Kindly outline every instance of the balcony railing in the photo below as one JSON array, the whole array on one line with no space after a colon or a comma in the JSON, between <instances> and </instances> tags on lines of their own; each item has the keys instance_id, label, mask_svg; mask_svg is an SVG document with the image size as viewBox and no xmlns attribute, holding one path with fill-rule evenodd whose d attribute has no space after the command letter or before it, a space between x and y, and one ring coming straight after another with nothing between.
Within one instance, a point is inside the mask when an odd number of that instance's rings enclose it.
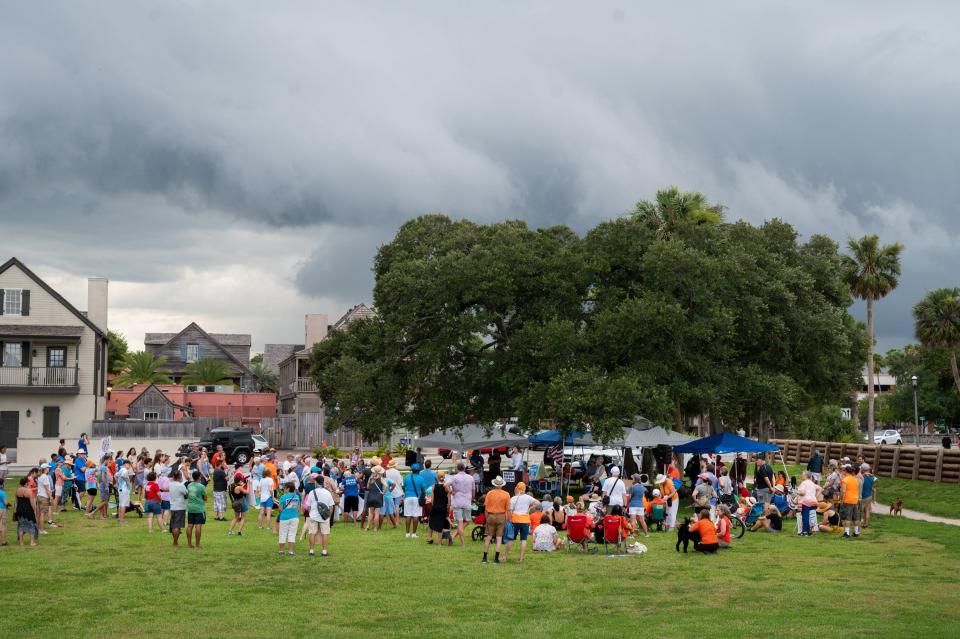
<instances>
[{"instance_id":1,"label":"balcony railing","mask_svg":"<svg viewBox=\"0 0 960 639\"><path fill-rule=\"evenodd\" d=\"M0 387L49 388L63 387L70 388L77 386L78 373L77 368L57 367L10 367L2 366L0 370Z\"/></svg>"},{"instance_id":2,"label":"balcony railing","mask_svg":"<svg viewBox=\"0 0 960 639\"><path fill-rule=\"evenodd\" d=\"M317 392L317 387L315 381L311 378L302 377L298 377L296 381L296 388L297 392Z\"/></svg>"}]
</instances>

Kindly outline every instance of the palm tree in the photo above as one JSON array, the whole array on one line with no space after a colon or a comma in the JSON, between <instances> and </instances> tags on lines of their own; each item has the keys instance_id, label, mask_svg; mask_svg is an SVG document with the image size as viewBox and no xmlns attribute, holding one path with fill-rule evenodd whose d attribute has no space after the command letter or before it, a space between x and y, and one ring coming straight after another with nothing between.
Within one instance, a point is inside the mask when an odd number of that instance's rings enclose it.
<instances>
[{"instance_id":1,"label":"palm tree","mask_svg":"<svg viewBox=\"0 0 960 639\"><path fill-rule=\"evenodd\" d=\"M875 344L873 310L874 302L886 296L897 286L901 270L899 256L903 248L899 243L881 246L878 235L867 235L857 240L850 238L847 242L852 256L844 256L844 275L853 295L866 301L867 311L868 358L867 366L868 406L867 424L868 440L872 442L875 427L874 418L875 391L874 386L874 350Z\"/></svg>"},{"instance_id":2,"label":"palm tree","mask_svg":"<svg viewBox=\"0 0 960 639\"><path fill-rule=\"evenodd\" d=\"M136 384L167 384L171 383L170 377L158 370L166 363L166 358L162 356L157 356L153 353L148 351L128 352L124 358L122 367L123 373L112 381L116 387L124 387Z\"/></svg>"},{"instance_id":3,"label":"palm tree","mask_svg":"<svg viewBox=\"0 0 960 639\"><path fill-rule=\"evenodd\" d=\"M256 357L251 359L250 365L250 369L256 377L260 388L265 390L276 391L278 386L278 379L276 374L265 365L261 355L259 359Z\"/></svg>"},{"instance_id":4,"label":"palm tree","mask_svg":"<svg viewBox=\"0 0 960 639\"><path fill-rule=\"evenodd\" d=\"M948 349L952 373L956 387L960 390L960 371L958 371L957 350L960 345L960 288L942 288L929 292L913 309L916 336L926 347L942 347Z\"/></svg>"},{"instance_id":5,"label":"palm tree","mask_svg":"<svg viewBox=\"0 0 960 639\"><path fill-rule=\"evenodd\" d=\"M682 192L674 186L667 189L663 189L658 191L654 202L644 200L637 203L634 210L633 215L643 221L652 228L666 231L673 230L682 222L689 221L699 224L719 224L723 218L723 206L709 204L705 196L698 192Z\"/></svg>"},{"instance_id":6,"label":"palm tree","mask_svg":"<svg viewBox=\"0 0 960 639\"><path fill-rule=\"evenodd\" d=\"M181 381L184 385L230 385L234 383L230 378L230 371L228 366L225 361L214 358L203 358L187 365L185 374Z\"/></svg>"}]
</instances>

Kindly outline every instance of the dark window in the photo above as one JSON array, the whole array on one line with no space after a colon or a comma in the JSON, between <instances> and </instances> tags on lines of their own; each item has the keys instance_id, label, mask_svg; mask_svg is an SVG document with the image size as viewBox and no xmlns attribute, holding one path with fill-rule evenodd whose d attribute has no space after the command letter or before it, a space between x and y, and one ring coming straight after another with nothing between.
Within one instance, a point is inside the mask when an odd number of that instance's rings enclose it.
<instances>
[{"instance_id":1,"label":"dark window","mask_svg":"<svg viewBox=\"0 0 960 639\"><path fill-rule=\"evenodd\" d=\"M17 439L19 435L19 411L0 411L0 445L9 448L17 448Z\"/></svg>"},{"instance_id":2,"label":"dark window","mask_svg":"<svg viewBox=\"0 0 960 639\"><path fill-rule=\"evenodd\" d=\"M65 367L66 357L66 347L47 347L47 367Z\"/></svg>"}]
</instances>

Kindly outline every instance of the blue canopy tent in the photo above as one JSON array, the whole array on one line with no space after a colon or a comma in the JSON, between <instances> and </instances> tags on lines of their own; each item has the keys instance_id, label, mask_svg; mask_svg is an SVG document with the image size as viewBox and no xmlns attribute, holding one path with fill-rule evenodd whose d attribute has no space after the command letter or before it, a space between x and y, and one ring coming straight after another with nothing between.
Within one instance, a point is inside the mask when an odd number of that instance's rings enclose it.
<instances>
[{"instance_id":1,"label":"blue canopy tent","mask_svg":"<svg viewBox=\"0 0 960 639\"><path fill-rule=\"evenodd\" d=\"M528 442L534 446L549 446L556 445L561 443L561 435L560 431L554 430L544 430L528 437ZM563 439L563 445L567 446L587 444L592 442L588 433L582 432L572 432Z\"/></svg>"},{"instance_id":2,"label":"blue canopy tent","mask_svg":"<svg viewBox=\"0 0 960 639\"><path fill-rule=\"evenodd\" d=\"M778 446L757 441L728 432L723 432L674 447L675 452L690 454L718 454L741 453L757 453L773 452L781 450Z\"/></svg>"},{"instance_id":3,"label":"blue canopy tent","mask_svg":"<svg viewBox=\"0 0 960 639\"><path fill-rule=\"evenodd\" d=\"M685 454L707 454L756 453L780 452L780 448L776 445L765 443L728 432L723 432L674 447L674 452ZM780 459L788 478L789 473L781 452Z\"/></svg>"}]
</instances>

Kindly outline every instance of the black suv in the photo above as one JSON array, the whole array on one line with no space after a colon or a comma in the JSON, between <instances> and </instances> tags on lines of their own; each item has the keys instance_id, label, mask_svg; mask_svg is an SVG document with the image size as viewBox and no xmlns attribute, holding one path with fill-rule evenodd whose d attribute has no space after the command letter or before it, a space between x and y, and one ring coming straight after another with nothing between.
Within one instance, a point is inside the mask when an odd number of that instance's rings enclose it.
<instances>
[{"instance_id":1,"label":"black suv","mask_svg":"<svg viewBox=\"0 0 960 639\"><path fill-rule=\"evenodd\" d=\"M247 429L216 428L209 431L201 441L182 444L177 452L177 456L190 456L192 452L197 451L202 448L206 448L211 458L218 445L222 445L227 459L227 463L241 465L248 463L253 454L257 454L267 449L267 440Z\"/></svg>"}]
</instances>

